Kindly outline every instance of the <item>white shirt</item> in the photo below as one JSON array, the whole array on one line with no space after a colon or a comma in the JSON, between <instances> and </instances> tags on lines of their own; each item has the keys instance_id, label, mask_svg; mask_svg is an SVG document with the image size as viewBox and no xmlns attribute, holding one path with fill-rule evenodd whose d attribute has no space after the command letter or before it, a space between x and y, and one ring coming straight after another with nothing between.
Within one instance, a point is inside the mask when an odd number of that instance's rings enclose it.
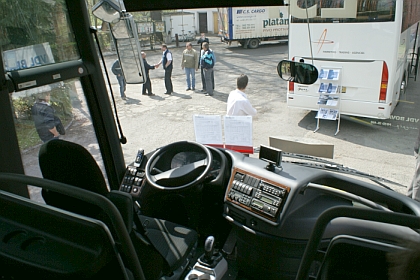
<instances>
[{"instance_id":1,"label":"white shirt","mask_svg":"<svg viewBox=\"0 0 420 280\"><path fill-rule=\"evenodd\" d=\"M167 61L172 61L172 56L171 52L168 51L166 55ZM164 54L166 50L162 52L164 53L162 54Z\"/></svg>"},{"instance_id":2,"label":"white shirt","mask_svg":"<svg viewBox=\"0 0 420 280\"><path fill-rule=\"evenodd\" d=\"M230 92L227 102L227 115L232 116L246 116L248 115L253 116L257 113L256 109L252 106L244 92L241 91L237 89L235 90Z\"/></svg>"}]
</instances>

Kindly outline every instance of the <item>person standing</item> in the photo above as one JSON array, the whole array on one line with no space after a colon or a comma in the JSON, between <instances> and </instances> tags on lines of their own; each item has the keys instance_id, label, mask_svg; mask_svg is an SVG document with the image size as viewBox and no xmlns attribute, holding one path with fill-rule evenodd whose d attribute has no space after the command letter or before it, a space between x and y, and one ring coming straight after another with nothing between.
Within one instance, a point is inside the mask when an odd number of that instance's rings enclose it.
<instances>
[{"instance_id":1,"label":"person standing","mask_svg":"<svg viewBox=\"0 0 420 280\"><path fill-rule=\"evenodd\" d=\"M39 94L36 101L32 107L31 110L32 117L34 121L35 127L40 138L44 143L50 140L59 138L59 136L65 134L65 130L60 119L55 115L55 111L50 102L50 92L45 92Z\"/></svg>"},{"instance_id":2,"label":"person standing","mask_svg":"<svg viewBox=\"0 0 420 280\"><path fill-rule=\"evenodd\" d=\"M149 71L151 69L155 69L155 65L149 65L146 60L146 54L145 52L141 52L141 55L142 57L145 70L145 74L146 80L144 84L143 83L142 94L145 95L153 96L156 95L152 93L151 80L150 82ZM148 93L145 92L147 91Z\"/></svg>"},{"instance_id":3,"label":"person standing","mask_svg":"<svg viewBox=\"0 0 420 280\"><path fill-rule=\"evenodd\" d=\"M214 91L215 86L214 77L214 66L216 62L216 56L213 50L209 48L209 49L213 54L213 71L211 75L212 83L213 87L212 87ZM206 92L206 85L205 81L204 72L202 68L201 67L201 72L202 88L201 92ZM204 42L207 42L208 40L206 37L207 41L203 41L202 45L201 43L200 58L204 53L203 46Z\"/></svg>"},{"instance_id":4,"label":"person standing","mask_svg":"<svg viewBox=\"0 0 420 280\"><path fill-rule=\"evenodd\" d=\"M245 116L249 115L252 116L256 115L257 111L251 104L246 95L245 90L248 84L248 76L242 73L237 79L237 90L231 91L228 97L227 104L227 115L232 116Z\"/></svg>"},{"instance_id":5,"label":"person standing","mask_svg":"<svg viewBox=\"0 0 420 280\"><path fill-rule=\"evenodd\" d=\"M190 42L186 43L186 48L183 52L182 57L181 67L185 72L186 76L186 80L187 86L186 90L195 90L195 73L198 69L198 53L193 49L192 44L193 43Z\"/></svg>"},{"instance_id":6,"label":"person standing","mask_svg":"<svg viewBox=\"0 0 420 280\"><path fill-rule=\"evenodd\" d=\"M166 44L162 44L161 49L163 53L162 55L162 59L160 61L156 66L157 68L161 63L165 72L165 86L166 90L165 94L169 94L170 95L173 91L173 87L171 79L172 72L173 66L173 58L172 54L168 48Z\"/></svg>"},{"instance_id":7,"label":"person standing","mask_svg":"<svg viewBox=\"0 0 420 280\"><path fill-rule=\"evenodd\" d=\"M204 42L203 45L203 54L201 57L200 63L204 76L206 90L208 95L211 96L213 95L213 90L212 77L214 62L214 56L212 51L210 50L208 42ZM203 85L204 87L204 82Z\"/></svg>"},{"instance_id":8,"label":"person standing","mask_svg":"<svg viewBox=\"0 0 420 280\"><path fill-rule=\"evenodd\" d=\"M420 130L419 128L419 133L417 137L417 139L414 146L414 155L416 160L415 171L412 181L407 191L407 196L418 201L420 201L420 159L419 155L420 139Z\"/></svg>"},{"instance_id":9,"label":"person standing","mask_svg":"<svg viewBox=\"0 0 420 280\"><path fill-rule=\"evenodd\" d=\"M209 43L209 39L205 36L205 33L201 33L201 35L197 42L197 44L201 45L202 47L202 43L206 42Z\"/></svg>"},{"instance_id":10,"label":"person standing","mask_svg":"<svg viewBox=\"0 0 420 280\"><path fill-rule=\"evenodd\" d=\"M119 59L115 60L111 68L112 71L114 75L116 75L120 88L120 94L122 99L126 100L126 94L125 96L126 86L126 82L123 73L120 63Z\"/></svg>"}]
</instances>

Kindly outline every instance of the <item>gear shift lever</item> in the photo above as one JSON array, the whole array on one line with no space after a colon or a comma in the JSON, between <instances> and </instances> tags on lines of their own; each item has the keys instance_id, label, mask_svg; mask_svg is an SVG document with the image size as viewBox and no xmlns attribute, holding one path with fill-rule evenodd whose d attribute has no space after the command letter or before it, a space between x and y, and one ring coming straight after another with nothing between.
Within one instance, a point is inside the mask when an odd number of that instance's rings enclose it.
<instances>
[{"instance_id":1,"label":"gear shift lever","mask_svg":"<svg viewBox=\"0 0 420 280\"><path fill-rule=\"evenodd\" d=\"M208 236L205 241L204 248L205 252L203 261L208 264L210 264L212 263L212 259L214 251L214 244L215 240L213 236Z\"/></svg>"},{"instance_id":2,"label":"gear shift lever","mask_svg":"<svg viewBox=\"0 0 420 280\"><path fill-rule=\"evenodd\" d=\"M221 253L214 248L215 244L215 239L212 235L206 238L204 246L204 254L200 256L197 261L193 268L187 275L184 280L197 279L221 280L227 270L228 265L226 260L223 257Z\"/></svg>"}]
</instances>

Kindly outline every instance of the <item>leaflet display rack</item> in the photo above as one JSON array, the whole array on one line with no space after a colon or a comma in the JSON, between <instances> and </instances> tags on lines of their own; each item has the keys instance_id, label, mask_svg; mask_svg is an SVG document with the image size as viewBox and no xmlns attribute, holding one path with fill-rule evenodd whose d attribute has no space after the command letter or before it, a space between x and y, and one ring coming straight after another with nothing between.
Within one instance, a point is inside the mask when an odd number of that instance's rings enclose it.
<instances>
[{"instance_id":1,"label":"leaflet display rack","mask_svg":"<svg viewBox=\"0 0 420 280\"><path fill-rule=\"evenodd\" d=\"M340 122L341 88L342 68L332 67L323 67L320 69L319 76L320 84L318 90L319 95L318 104L318 112L316 116L317 122L317 126L314 132L318 131L320 124L320 119L331 120L337 120L337 129L335 135L339 132Z\"/></svg>"}]
</instances>

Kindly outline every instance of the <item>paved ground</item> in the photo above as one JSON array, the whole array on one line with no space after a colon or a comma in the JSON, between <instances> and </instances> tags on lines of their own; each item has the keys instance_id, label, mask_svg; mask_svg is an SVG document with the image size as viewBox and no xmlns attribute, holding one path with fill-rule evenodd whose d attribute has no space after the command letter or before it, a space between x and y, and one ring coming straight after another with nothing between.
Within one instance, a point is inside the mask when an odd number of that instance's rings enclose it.
<instances>
[{"instance_id":1,"label":"paved ground","mask_svg":"<svg viewBox=\"0 0 420 280\"><path fill-rule=\"evenodd\" d=\"M276 136L300 141L328 143L334 145L334 161L359 170L396 181L408 186L414 171L414 159L412 152L417 130L419 114L414 106L419 102L417 93L420 86L412 80L403 102L398 105L394 113L394 119L376 125L369 119L342 118L338 135L334 136L337 122L333 121L322 121L320 131L313 133L316 126L315 113L307 111L288 108L286 104L286 83L277 76L276 67L279 61L286 58L288 49L287 44L270 44L261 46L257 49L245 49L238 47L227 48L217 37L210 37L210 43L218 59L215 68L215 94L211 97L197 92L185 91L186 86L185 77L180 66L184 42L180 48L170 47L174 57L173 83L175 92L170 96L164 94L164 72L162 68L150 71L153 91L157 96L150 97L141 95L142 85L127 85L128 100L120 100L118 84L114 76L111 77L118 112L123 130L128 142L123 148L127 164L133 161L138 148L143 148L148 152L163 145L179 140L195 140L192 118L194 114L210 114L223 116L226 112L226 102L229 92L235 88L237 76L242 73L249 75L249 85L246 92L251 102L258 109L258 114L253 120L253 145L257 147L261 144L268 145L269 136ZM82 103L76 104L75 119L64 139L80 142L83 134L83 143L95 156L99 157L98 148L94 141L89 123L87 110ZM37 165L37 147L25 153L25 164L26 172L32 175L40 175ZM162 55L160 50L145 50L149 64L157 63ZM112 54L106 56L106 62L109 68L116 56ZM201 78L197 71L196 89L201 89ZM32 197L39 197L38 191L32 191ZM405 193L404 187L397 190Z\"/></svg>"}]
</instances>

